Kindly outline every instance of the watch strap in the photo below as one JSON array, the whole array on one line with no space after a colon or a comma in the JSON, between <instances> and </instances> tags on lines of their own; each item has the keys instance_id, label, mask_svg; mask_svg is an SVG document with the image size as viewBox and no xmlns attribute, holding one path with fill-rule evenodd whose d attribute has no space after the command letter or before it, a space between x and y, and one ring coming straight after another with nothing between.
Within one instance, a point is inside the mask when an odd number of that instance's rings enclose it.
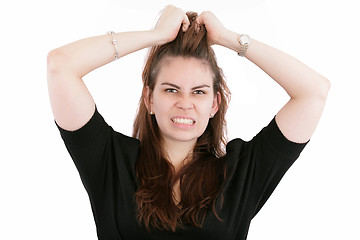
<instances>
[{"instance_id":1,"label":"watch strap","mask_svg":"<svg viewBox=\"0 0 360 240\"><path fill-rule=\"evenodd\" d=\"M238 55L242 57L246 56L245 55L251 40L249 36L245 34L241 34L238 40L240 44L240 52L238 52ZM242 39L245 38L248 40L244 42L243 43Z\"/></svg>"}]
</instances>

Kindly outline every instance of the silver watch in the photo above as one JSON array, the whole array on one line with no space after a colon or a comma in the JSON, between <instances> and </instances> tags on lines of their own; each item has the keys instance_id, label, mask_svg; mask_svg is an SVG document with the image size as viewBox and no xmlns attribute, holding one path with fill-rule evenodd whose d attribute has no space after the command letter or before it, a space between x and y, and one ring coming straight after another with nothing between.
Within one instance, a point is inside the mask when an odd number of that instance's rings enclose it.
<instances>
[{"instance_id":1,"label":"silver watch","mask_svg":"<svg viewBox=\"0 0 360 240\"><path fill-rule=\"evenodd\" d=\"M247 49L250 44L251 40L249 36L245 34L241 34L238 40L240 44L241 48L240 49L240 53L239 51L238 55L244 57L246 53Z\"/></svg>"}]
</instances>

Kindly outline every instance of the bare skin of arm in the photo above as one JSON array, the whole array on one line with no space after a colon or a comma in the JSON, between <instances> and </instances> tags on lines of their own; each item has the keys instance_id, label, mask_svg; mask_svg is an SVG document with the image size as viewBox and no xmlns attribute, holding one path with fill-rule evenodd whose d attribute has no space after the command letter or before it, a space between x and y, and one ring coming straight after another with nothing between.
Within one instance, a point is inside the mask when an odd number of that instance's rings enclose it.
<instances>
[{"instance_id":1,"label":"bare skin of arm","mask_svg":"<svg viewBox=\"0 0 360 240\"><path fill-rule=\"evenodd\" d=\"M114 60L115 52L114 46L112 43L112 35L106 35L91 37L74 42L53 50L48 54L47 65L47 77L48 87L51 105L55 120L59 126L67 130L72 131L79 129L89 121L95 110L95 104L93 99L82 79L88 73ZM181 26L183 31L186 31L189 25L189 21L185 13L180 9L173 6L167 6L163 11L161 16L154 30L144 31L117 33L113 35L117 41L117 50L119 58L141 49L170 42L175 38Z\"/></svg>"},{"instance_id":2,"label":"bare skin of arm","mask_svg":"<svg viewBox=\"0 0 360 240\"><path fill-rule=\"evenodd\" d=\"M303 143L308 141L314 132L319 121L325 105L330 86L330 82L325 78L298 60L287 54L272 47L253 39L252 39L245 56L248 59L270 76L274 80L286 91L291 98L276 115L276 121L280 129L286 138L294 142ZM204 24L208 32L208 37L211 44L217 44L226 47L240 53L240 45L238 41L240 35L224 27L212 12L203 12L197 19L198 24Z\"/></svg>"}]
</instances>

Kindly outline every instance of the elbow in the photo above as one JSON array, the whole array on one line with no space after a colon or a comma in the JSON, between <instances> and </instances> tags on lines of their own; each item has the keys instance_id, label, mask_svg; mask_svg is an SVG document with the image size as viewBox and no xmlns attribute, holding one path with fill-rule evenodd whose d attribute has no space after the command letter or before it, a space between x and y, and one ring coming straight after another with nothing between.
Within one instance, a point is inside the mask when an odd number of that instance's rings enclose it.
<instances>
[{"instance_id":1,"label":"elbow","mask_svg":"<svg viewBox=\"0 0 360 240\"><path fill-rule=\"evenodd\" d=\"M47 58L47 70L48 76L54 75L58 75L66 72L69 73L69 72L73 73L75 72L72 66L75 63L73 63L71 55L65 49L61 48L57 48L57 49L52 50L48 53Z\"/></svg>"},{"instance_id":2,"label":"elbow","mask_svg":"<svg viewBox=\"0 0 360 240\"><path fill-rule=\"evenodd\" d=\"M55 49L51 51L50 51L47 56L47 69L48 75L52 75L58 73L59 71L62 67L65 61L64 58L65 58L64 56L59 49Z\"/></svg>"},{"instance_id":3,"label":"elbow","mask_svg":"<svg viewBox=\"0 0 360 240\"><path fill-rule=\"evenodd\" d=\"M301 90L300 90L298 94L290 95L292 99L300 99L298 98L306 99L310 99L308 98L322 100L325 102L328 96L328 95L331 85L330 81L324 77L320 77L320 78L315 79L308 84Z\"/></svg>"},{"instance_id":4,"label":"elbow","mask_svg":"<svg viewBox=\"0 0 360 240\"><path fill-rule=\"evenodd\" d=\"M331 83L330 82L327 78L323 78L322 81L321 86L319 92L320 97L324 99L325 100L326 100L331 87Z\"/></svg>"},{"instance_id":5,"label":"elbow","mask_svg":"<svg viewBox=\"0 0 360 240\"><path fill-rule=\"evenodd\" d=\"M326 78L321 76L321 77L312 81L313 82L309 87L307 91L307 93L305 97L310 97L324 100L325 101L326 101L330 88L331 85L329 80Z\"/></svg>"}]
</instances>

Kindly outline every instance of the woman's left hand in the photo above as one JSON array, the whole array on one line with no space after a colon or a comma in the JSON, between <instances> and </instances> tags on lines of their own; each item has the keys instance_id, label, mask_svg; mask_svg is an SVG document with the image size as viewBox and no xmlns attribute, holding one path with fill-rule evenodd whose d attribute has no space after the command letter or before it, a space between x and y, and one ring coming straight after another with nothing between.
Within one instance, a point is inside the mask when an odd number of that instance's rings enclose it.
<instances>
[{"instance_id":1,"label":"woman's left hand","mask_svg":"<svg viewBox=\"0 0 360 240\"><path fill-rule=\"evenodd\" d=\"M202 12L198 17L197 16L196 23L200 25L204 25L207 31L207 35L209 43L212 45L214 44L223 45L223 38L226 34L224 33L228 32L228 29L223 26L223 25L213 13L209 11L204 11L206 12Z\"/></svg>"}]
</instances>

